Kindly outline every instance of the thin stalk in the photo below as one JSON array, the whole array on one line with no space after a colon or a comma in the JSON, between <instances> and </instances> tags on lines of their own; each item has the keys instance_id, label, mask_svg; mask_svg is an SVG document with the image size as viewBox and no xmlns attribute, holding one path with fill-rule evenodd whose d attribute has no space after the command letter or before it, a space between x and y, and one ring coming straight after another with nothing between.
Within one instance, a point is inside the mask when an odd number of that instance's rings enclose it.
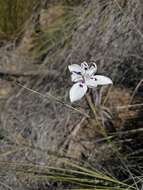
<instances>
[{"instance_id":1,"label":"thin stalk","mask_svg":"<svg viewBox=\"0 0 143 190\"><path fill-rule=\"evenodd\" d=\"M81 114L82 116L83 114L86 118L90 118L90 116L84 112L71 106L72 105L67 104L58 98L49 93L45 95L39 92L27 87L22 85L19 83L15 81L16 84L21 87L27 90L40 96L41 97L47 99L45 98L50 98L55 101L63 105L71 110L72 110Z\"/></svg>"},{"instance_id":2,"label":"thin stalk","mask_svg":"<svg viewBox=\"0 0 143 190\"><path fill-rule=\"evenodd\" d=\"M107 137L106 132L102 126L101 125L99 119L98 121L98 117L95 105L93 103L90 95L88 94L85 95L85 96L88 104L94 116L94 118L97 124L97 126L99 130L98 131L104 135L106 137Z\"/></svg>"}]
</instances>

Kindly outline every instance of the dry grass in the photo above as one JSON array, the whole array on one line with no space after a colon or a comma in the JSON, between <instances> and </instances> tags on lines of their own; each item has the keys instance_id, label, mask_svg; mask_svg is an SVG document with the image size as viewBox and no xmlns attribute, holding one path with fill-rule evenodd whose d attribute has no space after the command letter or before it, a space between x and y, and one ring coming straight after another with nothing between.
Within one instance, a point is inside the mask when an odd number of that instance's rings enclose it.
<instances>
[{"instance_id":1,"label":"dry grass","mask_svg":"<svg viewBox=\"0 0 143 190\"><path fill-rule=\"evenodd\" d=\"M0 129L0 171L1 178L0 183L2 188L13 189L20 190L42 188L56 189L55 184L49 182L48 173L45 173L46 166L51 164L57 167L61 166L60 171L64 168L60 160L65 157L71 160L77 160L87 166L92 166L92 170L96 169L103 172L107 176L115 176L118 180L133 186L136 189L141 189L142 179L142 126L143 122L142 117L142 83L141 83L143 71L142 60L142 24L141 20L142 10L142 1L116 1L112 0L96 1L86 1L82 4L75 5L56 3L38 9L38 13L34 15L35 20L30 21L31 23L24 27L23 35L18 41L11 43L6 43L0 50L0 68L2 81L0 95L1 122ZM99 99L102 100L99 107L98 118L101 125L106 131L106 137L98 133L95 129L96 121L92 118L88 118L90 111L84 100L74 105L69 105L68 93L69 85L69 75L67 72L67 65L71 63L79 63L84 60L96 60L99 69L98 72L110 76L114 81L114 86L109 92L107 88ZM55 172L53 177L55 181L67 181L64 171L59 174ZM90 178L87 179L79 174L80 184L77 188L84 188L83 185L89 185ZM6 35L14 32L14 24L5 29ZM77 176L69 175L73 180L68 180L68 184L76 181ZM37 59L31 58L31 49L32 47ZM109 186L109 184L102 180L101 185ZM22 11L22 15L26 15L25 19L29 15ZM60 182L57 189L63 188ZM37 165L43 165L41 171ZM33 5L23 4L29 6L33 8ZM98 184L94 183L92 189ZM5 83L6 88L2 89ZM21 84L17 86L17 81ZM16 23L21 21L14 20ZM38 18L37 14L41 14Z\"/></svg>"},{"instance_id":2,"label":"dry grass","mask_svg":"<svg viewBox=\"0 0 143 190\"><path fill-rule=\"evenodd\" d=\"M27 0L26 1L20 0L11 0L13 1L5 0L0 0L0 36L1 40L5 38L12 38L12 36L17 36L21 29L24 25L25 21L31 17L31 12L34 11L35 5L36 7L37 0L33 0L29 1Z\"/></svg>"}]
</instances>

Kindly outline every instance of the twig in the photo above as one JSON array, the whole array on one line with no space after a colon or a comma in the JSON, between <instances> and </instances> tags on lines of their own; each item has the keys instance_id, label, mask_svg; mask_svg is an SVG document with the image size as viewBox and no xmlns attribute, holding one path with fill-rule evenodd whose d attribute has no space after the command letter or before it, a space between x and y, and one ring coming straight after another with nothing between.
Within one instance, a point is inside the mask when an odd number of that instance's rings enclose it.
<instances>
[{"instance_id":1,"label":"twig","mask_svg":"<svg viewBox=\"0 0 143 190\"><path fill-rule=\"evenodd\" d=\"M135 95L139 88L143 82L143 78L137 85L131 97L129 104L132 102Z\"/></svg>"},{"instance_id":2,"label":"twig","mask_svg":"<svg viewBox=\"0 0 143 190\"><path fill-rule=\"evenodd\" d=\"M60 152L64 152L63 151L66 147L70 141L70 140L74 140L76 137L79 131L83 125L86 119L84 116L81 120L74 128L66 139L60 150Z\"/></svg>"},{"instance_id":3,"label":"twig","mask_svg":"<svg viewBox=\"0 0 143 190\"><path fill-rule=\"evenodd\" d=\"M46 98L50 98L61 104L70 109L81 114L82 116L83 114L86 118L90 118L90 116L84 112L80 111L82 110L77 109L72 106L68 104L67 104L56 97L49 93L45 95L41 93L27 87L20 84L21 83L15 82L18 86L20 86L25 89L34 93L40 96L41 97Z\"/></svg>"},{"instance_id":4,"label":"twig","mask_svg":"<svg viewBox=\"0 0 143 190\"><path fill-rule=\"evenodd\" d=\"M140 129L136 129L125 131L118 132L114 133L109 134L113 136L116 135L126 135L134 133L143 132L143 128L138 128Z\"/></svg>"},{"instance_id":5,"label":"twig","mask_svg":"<svg viewBox=\"0 0 143 190\"><path fill-rule=\"evenodd\" d=\"M139 104L135 104L131 105L117 106L117 110L121 110L125 109L129 108L128 109L132 108L136 108L141 107L143 106L143 103Z\"/></svg>"},{"instance_id":6,"label":"twig","mask_svg":"<svg viewBox=\"0 0 143 190\"><path fill-rule=\"evenodd\" d=\"M143 81L143 78L137 85L133 92L133 93L129 101L128 105L120 107L117 108L121 109L125 109L125 111L123 112L128 113L129 109L129 108L133 108L138 107L140 106L141 108L142 104L138 104L130 105L132 102L135 95ZM123 121L122 126L124 126L125 121Z\"/></svg>"},{"instance_id":7,"label":"twig","mask_svg":"<svg viewBox=\"0 0 143 190\"><path fill-rule=\"evenodd\" d=\"M2 182L0 182L0 186L1 185L5 187L10 190L13 190L10 186Z\"/></svg>"},{"instance_id":8,"label":"twig","mask_svg":"<svg viewBox=\"0 0 143 190\"><path fill-rule=\"evenodd\" d=\"M103 101L103 104L104 106L107 101L111 92L113 86L112 85L109 89L108 87L108 91L106 96L105 97Z\"/></svg>"},{"instance_id":9,"label":"twig","mask_svg":"<svg viewBox=\"0 0 143 190\"><path fill-rule=\"evenodd\" d=\"M58 73L54 70L47 71L46 69L39 70L39 68L36 69L38 70L34 69L36 70L22 71L15 71L3 69L0 69L0 75L4 76L2 77L9 76L13 76L17 77L24 76L22 77L37 76L48 76L46 75L51 76L58 77Z\"/></svg>"}]
</instances>

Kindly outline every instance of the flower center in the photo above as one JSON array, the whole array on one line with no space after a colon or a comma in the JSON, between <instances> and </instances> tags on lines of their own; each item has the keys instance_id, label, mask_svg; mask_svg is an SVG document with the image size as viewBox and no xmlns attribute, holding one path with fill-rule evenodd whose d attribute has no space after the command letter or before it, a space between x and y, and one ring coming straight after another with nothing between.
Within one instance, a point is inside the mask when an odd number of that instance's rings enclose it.
<instances>
[{"instance_id":1,"label":"flower center","mask_svg":"<svg viewBox=\"0 0 143 190\"><path fill-rule=\"evenodd\" d=\"M91 79L91 76L88 74L85 74L84 77L83 75L84 81Z\"/></svg>"}]
</instances>

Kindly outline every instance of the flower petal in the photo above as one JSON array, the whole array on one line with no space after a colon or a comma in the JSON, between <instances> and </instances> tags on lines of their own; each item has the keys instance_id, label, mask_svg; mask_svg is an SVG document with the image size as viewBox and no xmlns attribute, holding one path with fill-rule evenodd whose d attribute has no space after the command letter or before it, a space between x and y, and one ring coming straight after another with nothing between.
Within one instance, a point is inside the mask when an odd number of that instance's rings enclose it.
<instances>
[{"instance_id":1,"label":"flower petal","mask_svg":"<svg viewBox=\"0 0 143 190\"><path fill-rule=\"evenodd\" d=\"M83 79L81 75L74 73L72 73L71 76L71 81L74 82L82 81Z\"/></svg>"},{"instance_id":2,"label":"flower petal","mask_svg":"<svg viewBox=\"0 0 143 190\"><path fill-rule=\"evenodd\" d=\"M85 81L86 85L90 88L94 88L97 87L97 81L93 78L95 77L93 77L85 79Z\"/></svg>"},{"instance_id":3,"label":"flower petal","mask_svg":"<svg viewBox=\"0 0 143 190\"><path fill-rule=\"evenodd\" d=\"M85 83L79 82L75 84L74 84L70 90L70 101L73 102L79 100L84 96L87 91L87 87Z\"/></svg>"},{"instance_id":4,"label":"flower petal","mask_svg":"<svg viewBox=\"0 0 143 190\"><path fill-rule=\"evenodd\" d=\"M105 76L99 75L95 75L94 78L94 80L96 80L97 85L106 85L113 84L112 80L109 78Z\"/></svg>"},{"instance_id":5,"label":"flower petal","mask_svg":"<svg viewBox=\"0 0 143 190\"><path fill-rule=\"evenodd\" d=\"M81 63L82 74L84 75L87 70L89 69L89 64L88 66L87 62L83 61L85 62Z\"/></svg>"},{"instance_id":6,"label":"flower petal","mask_svg":"<svg viewBox=\"0 0 143 190\"><path fill-rule=\"evenodd\" d=\"M97 66L94 62L93 64L86 72L86 74L90 75L90 76L95 74L97 70Z\"/></svg>"},{"instance_id":7,"label":"flower petal","mask_svg":"<svg viewBox=\"0 0 143 190\"><path fill-rule=\"evenodd\" d=\"M80 65L74 64L68 66L70 72L73 72L77 74L81 74L82 70Z\"/></svg>"}]
</instances>

